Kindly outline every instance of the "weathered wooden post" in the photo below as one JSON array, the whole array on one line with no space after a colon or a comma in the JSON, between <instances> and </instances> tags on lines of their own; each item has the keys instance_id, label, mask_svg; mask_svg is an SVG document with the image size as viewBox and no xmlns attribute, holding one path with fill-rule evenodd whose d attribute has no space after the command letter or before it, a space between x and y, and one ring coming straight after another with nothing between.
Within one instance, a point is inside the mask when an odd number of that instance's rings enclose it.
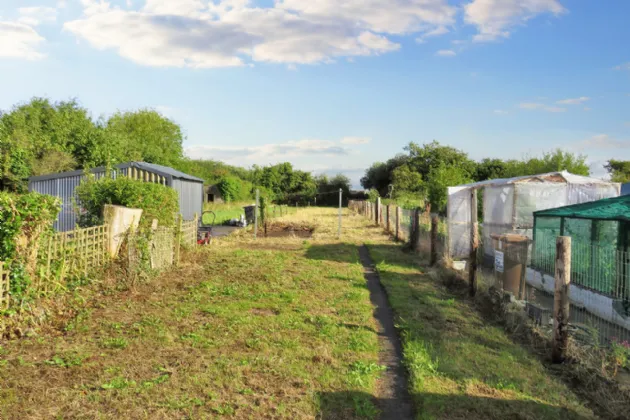
<instances>
[{"instance_id":1,"label":"weathered wooden post","mask_svg":"<svg viewBox=\"0 0 630 420\"><path fill-rule=\"evenodd\" d=\"M390 214L391 214L391 205L388 204L386 207L386 220L385 227L386 225L386 230L388 233L391 232Z\"/></svg>"},{"instance_id":2,"label":"weathered wooden post","mask_svg":"<svg viewBox=\"0 0 630 420\"><path fill-rule=\"evenodd\" d=\"M552 354L552 359L553 363L560 363L565 360L568 341L568 327L570 311L569 293L570 287L571 263L571 237L562 236L557 238L556 249L555 276L554 311L554 330Z\"/></svg>"},{"instance_id":3,"label":"weathered wooden post","mask_svg":"<svg viewBox=\"0 0 630 420\"><path fill-rule=\"evenodd\" d=\"M420 247L420 223L421 209L417 207L414 211L414 215L412 227L412 233L410 237L410 243L412 250L417 252Z\"/></svg>"},{"instance_id":4,"label":"weathered wooden post","mask_svg":"<svg viewBox=\"0 0 630 420\"><path fill-rule=\"evenodd\" d=\"M175 239L175 250L174 261L176 266L179 266L180 260L180 252L182 236L183 217L180 213L178 216Z\"/></svg>"},{"instance_id":5,"label":"weathered wooden post","mask_svg":"<svg viewBox=\"0 0 630 420\"><path fill-rule=\"evenodd\" d=\"M437 249L438 233L438 226L439 220L437 215L433 214L431 217L431 240L430 261L430 265L433 266L437 263L438 255Z\"/></svg>"},{"instance_id":6,"label":"weathered wooden post","mask_svg":"<svg viewBox=\"0 0 630 420\"><path fill-rule=\"evenodd\" d=\"M401 237L401 229L402 209L398 206L396 206L396 216L395 223L396 221L395 235L395 239L400 241Z\"/></svg>"},{"instance_id":7,"label":"weathered wooden post","mask_svg":"<svg viewBox=\"0 0 630 420\"><path fill-rule=\"evenodd\" d=\"M375 209L375 219L374 219L377 225L381 224L380 223L380 213L381 199L379 196L376 200Z\"/></svg>"},{"instance_id":8,"label":"weathered wooden post","mask_svg":"<svg viewBox=\"0 0 630 420\"><path fill-rule=\"evenodd\" d=\"M470 296L475 296L477 288L477 255L479 242L478 239L478 219L477 196L477 190L472 188L471 193L470 208L471 219L470 242L469 269L469 292Z\"/></svg>"}]
</instances>

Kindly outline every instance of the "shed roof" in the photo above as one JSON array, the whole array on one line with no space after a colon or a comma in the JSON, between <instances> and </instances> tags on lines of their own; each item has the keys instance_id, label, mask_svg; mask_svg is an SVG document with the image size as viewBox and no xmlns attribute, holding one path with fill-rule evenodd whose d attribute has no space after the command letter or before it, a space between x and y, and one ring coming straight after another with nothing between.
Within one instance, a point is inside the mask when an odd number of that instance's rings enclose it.
<instances>
[{"instance_id":1,"label":"shed roof","mask_svg":"<svg viewBox=\"0 0 630 420\"><path fill-rule=\"evenodd\" d=\"M605 181L601 179L588 177L572 174L566 171L562 171L558 172L552 172L540 174L515 177L511 178L504 178L488 180L462 185L457 187L470 188L479 188L491 186L497 186L527 182L541 182L581 184L613 184L608 181Z\"/></svg>"},{"instance_id":2,"label":"shed roof","mask_svg":"<svg viewBox=\"0 0 630 420\"><path fill-rule=\"evenodd\" d=\"M577 204L539 211L534 212L534 217L561 217L587 219L616 221L630 221L630 196L625 196L613 197L585 203Z\"/></svg>"},{"instance_id":3,"label":"shed roof","mask_svg":"<svg viewBox=\"0 0 630 420\"><path fill-rule=\"evenodd\" d=\"M166 166L143 162L138 162L132 161L115 165L115 168L120 169L124 169L132 167L148 171L162 176L182 179L190 181L203 183L204 181L201 179ZM70 177L84 174L85 170L75 170L66 172L56 173L30 177L28 181L40 181ZM90 172L95 173L104 172L106 168L102 166L90 170Z\"/></svg>"},{"instance_id":4,"label":"shed roof","mask_svg":"<svg viewBox=\"0 0 630 420\"><path fill-rule=\"evenodd\" d=\"M143 162L129 162L115 166L121 169L131 167L139 168L140 169L155 173L162 176L169 176L175 178L183 179L198 182L205 182L201 179L166 166L151 163Z\"/></svg>"}]
</instances>

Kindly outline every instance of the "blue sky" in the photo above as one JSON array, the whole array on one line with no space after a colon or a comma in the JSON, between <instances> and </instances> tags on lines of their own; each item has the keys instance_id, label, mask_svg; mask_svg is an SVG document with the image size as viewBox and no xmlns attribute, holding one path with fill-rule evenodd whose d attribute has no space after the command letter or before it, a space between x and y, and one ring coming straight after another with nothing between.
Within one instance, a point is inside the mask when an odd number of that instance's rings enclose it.
<instances>
[{"instance_id":1,"label":"blue sky","mask_svg":"<svg viewBox=\"0 0 630 420\"><path fill-rule=\"evenodd\" d=\"M397 154L410 141L421 143L435 140L463 149L476 159L484 157L518 158L558 147L588 155L595 176L604 176L602 165L609 158L630 159L630 3L626 0L589 1L585 0L211 0L19 0L3 0L0 5L0 110L38 95L58 100L75 97L97 117L117 111L151 106L181 124L186 134L185 148L188 156L218 159L242 166L289 161L307 171L349 174L356 185L366 166Z\"/></svg>"}]
</instances>

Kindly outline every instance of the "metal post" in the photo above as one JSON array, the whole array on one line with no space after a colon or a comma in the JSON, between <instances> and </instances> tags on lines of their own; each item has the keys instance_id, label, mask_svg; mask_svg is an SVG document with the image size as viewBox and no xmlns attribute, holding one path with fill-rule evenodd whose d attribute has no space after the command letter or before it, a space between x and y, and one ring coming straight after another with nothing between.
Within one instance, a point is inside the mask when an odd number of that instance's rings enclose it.
<instances>
[{"instance_id":1,"label":"metal post","mask_svg":"<svg viewBox=\"0 0 630 420\"><path fill-rule=\"evenodd\" d=\"M571 237L563 236L557 237L556 250L555 279L554 308L554 330L552 354L552 359L553 363L561 363L565 360L569 334L568 328L570 304L569 297L571 266Z\"/></svg>"},{"instance_id":2,"label":"metal post","mask_svg":"<svg viewBox=\"0 0 630 420\"><path fill-rule=\"evenodd\" d=\"M342 190L340 187L339 192L339 200L338 225L338 235L339 239L341 237L342 217Z\"/></svg>"},{"instance_id":3,"label":"metal post","mask_svg":"<svg viewBox=\"0 0 630 420\"><path fill-rule=\"evenodd\" d=\"M258 219L259 199L259 189L256 189L255 198L255 205L254 224L255 224L254 229L254 239L258 238L257 237L258 223Z\"/></svg>"}]
</instances>

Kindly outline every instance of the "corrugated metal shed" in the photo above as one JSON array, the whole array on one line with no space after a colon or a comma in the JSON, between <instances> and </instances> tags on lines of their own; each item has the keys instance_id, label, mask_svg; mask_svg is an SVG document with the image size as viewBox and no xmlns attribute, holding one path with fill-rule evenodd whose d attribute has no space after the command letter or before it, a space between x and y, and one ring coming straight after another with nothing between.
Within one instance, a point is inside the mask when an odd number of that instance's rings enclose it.
<instances>
[{"instance_id":1,"label":"corrugated metal shed","mask_svg":"<svg viewBox=\"0 0 630 420\"><path fill-rule=\"evenodd\" d=\"M201 179L165 166L143 162L129 162L115 166L111 177L126 176L150 182L160 183L174 189L178 192L179 198L180 212L185 220L193 220L195 213L202 213L203 199L203 180ZM75 189L85 177L85 170L75 171L37 176L29 178L29 190L58 197L62 200L62 207L58 218L54 225L55 230L66 231L74 229L76 224L76 214L77 200ZM106 175L106 167L98 167L89 171L98 179Z\"/></svg>"}]
</instances>

